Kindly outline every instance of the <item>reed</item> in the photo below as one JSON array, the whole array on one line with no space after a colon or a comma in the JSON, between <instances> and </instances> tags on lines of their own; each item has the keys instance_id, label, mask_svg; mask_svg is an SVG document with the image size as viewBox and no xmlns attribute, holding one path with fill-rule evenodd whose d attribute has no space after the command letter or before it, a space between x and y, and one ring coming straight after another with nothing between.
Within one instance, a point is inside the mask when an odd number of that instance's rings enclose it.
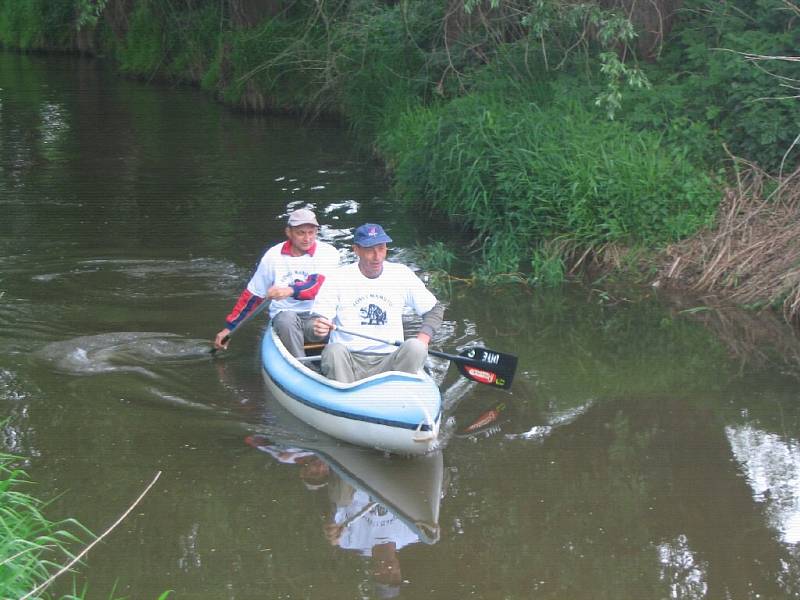
<instances>
[{"instance_id":1,"label":"reed","mask_svg":"<svg viewBox=\"0 0 800 600\"><path fill-rule=\"evenodd\" d=\"M736 184L728 187L713 227L667 249L668 265L661 273L659 281L674 284L679 282L707 296L726 297L739 304L756 309L770 307L780 309L787 321L800 326L800 247L797 242L800 237L800 168L781 178L771 176L751 163L736 159L734 165Z\"/></svg>"},{"instance_id":2,"label":"reed","mask_svg":"<svg viewBox=\"0 0 800 600\"><path fill-rule=\"evenodd\" d=\"M73 559L69 547L81 540L71 531L80 530L85 531L77 522L70 520L51 522L42 514L43 502L19 489L30 484L23 471L14 467L14 457L0 454L0 588L6 598L20 598L49 577L50 571L60 563Z\"/></svg>"}]
</instances>

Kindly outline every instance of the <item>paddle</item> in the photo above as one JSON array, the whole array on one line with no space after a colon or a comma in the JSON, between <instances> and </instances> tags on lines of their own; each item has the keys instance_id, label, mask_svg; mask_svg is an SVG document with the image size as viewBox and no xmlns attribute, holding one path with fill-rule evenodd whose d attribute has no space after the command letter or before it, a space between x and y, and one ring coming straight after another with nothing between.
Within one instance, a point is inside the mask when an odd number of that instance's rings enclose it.
<instances>
[{"instance_id":1,"label":"paddle","mask_svg":"<svg viewBox=\"0 0 800 600\"><path fill-rule=\"evenodd\" d=\"M517 362L516 356L480 347L471 347L462 351L459 355L455 355L429 349L428 354L447 359L455 363L463 376L475 382L505 389L510 388L515 373ZM403 343L399 341L390 341L351 331L340 327L335 327L342 333L375 341L390 345L399 346Z\"/></svg>"},{"instance_id":2,"label":"paddle","mask_svg":"<svg viewBox=\"0 0 800 600\"><path fill-rule=\"evenodd\" d=\"M223 338L222 342L227 343L231 336L242 328L242 326L264 310L269 303L269 300L265 300L242 320L236 327L236 328ZM217 347L212 347L209 354L215 355L217 351Z\"/></svg>"}]
</instances>

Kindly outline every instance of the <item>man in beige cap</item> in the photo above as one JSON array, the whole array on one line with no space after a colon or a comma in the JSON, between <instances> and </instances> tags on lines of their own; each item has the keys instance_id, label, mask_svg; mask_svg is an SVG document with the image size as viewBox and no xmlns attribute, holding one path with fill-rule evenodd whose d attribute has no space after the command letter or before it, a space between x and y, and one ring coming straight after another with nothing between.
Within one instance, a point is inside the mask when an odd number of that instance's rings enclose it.
<instances>
[{"instance_id":1,"label":"man in beige cap","mask_svg":"<svg viewBox=\"0 0 800 600\"><path fill-rule=\"evenodd\" d=\"M310 310L316 295L323 283L326 274L338 266L339 252L331 245L316 239L319 227L315 214L311 210L303 208L290 212L285 230L287 240L269 248L261 259L255 272L226 320L226 326L216 336L214 344L217 350L227 348L231 333L248 315L266 300L270 300L269 313L273 327L283 343L293 356L304 356L304 341L320 341L324 338L314 334Z\"/></svg>"}]
</instances>

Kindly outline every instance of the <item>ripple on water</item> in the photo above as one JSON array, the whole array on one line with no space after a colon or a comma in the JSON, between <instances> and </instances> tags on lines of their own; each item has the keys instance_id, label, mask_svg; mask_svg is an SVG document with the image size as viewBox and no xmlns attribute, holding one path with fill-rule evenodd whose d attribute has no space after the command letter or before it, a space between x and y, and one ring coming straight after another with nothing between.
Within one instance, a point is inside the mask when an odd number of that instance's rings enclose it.
<instances>
[{"instance_id":1,"label":"ripple on water","mask_svg":"<svg viewBox=\"0 0 800 600\"><path fill-rule=\"evenodd\" d=\"M210 291L222 291L227 294L239 288L247 275L247 271L229 262L202 258L186 260L98 259L80 260L68 265L63 264L53 265L45 272L34 272L29 274L30 280L36 283L47 285L78 286L83 293L88 289L102 290L104 295L115 295L124 297L139 296L151 296L156 290L161 297L183 297L201 294L205 295ZM86 280L93 277L102 279L102 284L94 285Z\"/></svg>"},{"instance_id":2,"label":"ripple on water","mask_svg":"<svg viewBox=\"0 0 800 600\"><path fill-rule=\"evenodd\" d=\"M115 332L98 335L79 337L51 343L35 353L35 358L50 365L59 371L74 375L90 375L119 372L131 372L154 378L159 377L151 368L156 365L201 361L210 359L208 342L204 340L185 339L175 334L152 332Z\"/></svg>"},{"instance_id":3,"label":"ripple on water","mask_svg":"<svg viewBox=\"0 0 800 600\"><path fill-rule=\"evenodd\" d=\"M30 457L39 455L38 451L31 446L32 432L26 423L28 416L28 403L32 394L21 381L15 372L7 369L0 369L0 407L2 407L3 420L0 424L0 442L4 451L20 456Z\"/></svg>"}]
</instances>

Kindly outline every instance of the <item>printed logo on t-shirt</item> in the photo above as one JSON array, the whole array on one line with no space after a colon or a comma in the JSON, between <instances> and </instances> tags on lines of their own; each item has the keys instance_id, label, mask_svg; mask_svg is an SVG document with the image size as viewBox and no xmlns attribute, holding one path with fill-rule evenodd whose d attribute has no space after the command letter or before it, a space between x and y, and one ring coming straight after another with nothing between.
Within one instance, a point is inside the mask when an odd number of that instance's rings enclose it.
<instances>
[{"instance_id":1,"label":"printed logo on t-shirt","mask_svg":"<svg viewBox=\"0 0 800 600\"><path fill-rule=\"evenodd\" d=\"M377 304L370 304L366 307L362 307L360 310L360 314L362 319L361 325L374 325L381 326L386 324L387 320L387 315L386 311L381 309Z\"/></svg>"},{"instance_id":2,"label":"printed logo on t-shirt","mask_svg":"<svg viewBox=\"0 0 800 600\"><path fill-rule=\"evenodd\" d=\"M286 273L279 283L285 287L290 286L295 283L300 282L307 281L309 274L306 270L295 269Z\"/></svg>"}]
</instances>

